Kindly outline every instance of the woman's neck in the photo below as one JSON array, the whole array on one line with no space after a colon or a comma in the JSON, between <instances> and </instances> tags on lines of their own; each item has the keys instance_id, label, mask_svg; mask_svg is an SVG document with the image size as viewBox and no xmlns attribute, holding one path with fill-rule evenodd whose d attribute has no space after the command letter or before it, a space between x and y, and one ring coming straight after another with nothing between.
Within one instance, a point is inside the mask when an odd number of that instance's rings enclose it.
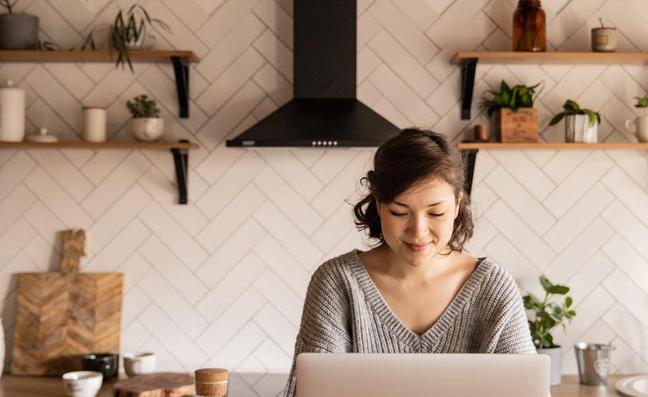
<instances>
[{"instance_id":1,"label":"woman's neck","mask_svg":"<svg viewBox=\"0 0 648 397\"><path fill-rule=\"evenodd\" d=\"M380 262L382 266L380 270L387 275L395 279L401 280L405 282L424 282L433 281L450 270L453 259L458 253L450 250L439 253L423 264L418 265L414 265L397 256L395 252L385 244L378 248L381 259Z\"/></svg>"}]
</instances>

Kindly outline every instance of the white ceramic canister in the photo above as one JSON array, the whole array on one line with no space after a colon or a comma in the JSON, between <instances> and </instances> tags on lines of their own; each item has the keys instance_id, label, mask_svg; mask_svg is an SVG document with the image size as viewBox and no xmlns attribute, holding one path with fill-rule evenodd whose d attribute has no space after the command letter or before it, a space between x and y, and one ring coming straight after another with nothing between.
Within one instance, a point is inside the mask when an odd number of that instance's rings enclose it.
<instances>
[{"instance_id":1,"label":"white ceramic canister","mask_svg":"<svg viewBox=\"0 0 648 397\"><path fill-rule=\"evenodd\" d=\"M106 135L107 113L106 108L97 106L83 106L83 137L85 141L92 142L106 142Z\"/></svg>"},{"instance_id":2,"label":"white ceramic canister","mask_svg":"<svg viewBox=\"0 0 648 397\"><path fill-rule=\"evenodd\" d=\"M6 85L0 89L0 141L13 142L19 142L23 141L25 133L25 90L13 86L12 80L7 80Z\"/></svg>"}]
</instances>

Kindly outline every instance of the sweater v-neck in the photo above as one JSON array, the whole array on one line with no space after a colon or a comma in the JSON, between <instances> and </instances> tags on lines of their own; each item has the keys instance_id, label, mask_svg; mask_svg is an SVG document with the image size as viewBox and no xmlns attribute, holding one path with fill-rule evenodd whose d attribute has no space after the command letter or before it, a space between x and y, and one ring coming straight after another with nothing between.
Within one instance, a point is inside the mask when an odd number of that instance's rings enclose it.
<instances>
[{"instance_id":1,"label":"sweater v-neck","mask_svg":"<svg viewBox=\"0 0 648 397\"><path fill-rule=\"evenodd\" d=\"M360 287L365 295L366 300L378 316L394 333L396 337L406 342L411 346L419 346L423 344L433 346L437 344L442 336L448 331L463 308L469 301L479 287L487 273L493 265L487 258L479 258L475 268L440 316L421 336L409 328L402 322L388 304L384 298L363 264L358 254L359 250L351 250L351 269L358 281Z\"/></svg>"}]
</instances>

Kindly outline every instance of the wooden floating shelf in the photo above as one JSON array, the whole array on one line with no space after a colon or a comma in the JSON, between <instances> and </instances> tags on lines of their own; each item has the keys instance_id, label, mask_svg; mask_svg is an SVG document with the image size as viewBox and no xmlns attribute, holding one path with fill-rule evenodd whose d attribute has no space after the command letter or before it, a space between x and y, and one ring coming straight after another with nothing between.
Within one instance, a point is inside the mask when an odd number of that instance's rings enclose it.
<instances>
[{"instance_id":1,"label":"wooden floating shelf","mask_svg":"<svg viewBox=\"0 0 648 397\"><path fill-rule=\"evenodd\" d=\"M22 149L69 149L131 149L142 150L146 149L155 150L164 150L177 149L192 150L200 148L197 144L188 142L136 142L124 141L102 142L68 141L60 141L51 143L29 142L0 142L0 148L11 149L11 148Z\"/></svg>"},{"instance_id":2,"label":"wooden floating shelf","mask_svg":"<svg viewBox=\"0 0 648 397\"><path fill-rule=\"evenodd\" d=\"M461 143L457 145L460 150L478 150L482 149L487 150L575 150L648 150L648 143L597 143L593 144L583 143L503 143L488 142L484 143Z\"/></svg>"},{"instance_id":3,"label":"wooden floating shelf","mask_svg":"<svg viewBox=\"0 0 648 397\"><path fill-rule=\"evenodd\" d=\"M0 50L0 62L76 62L80 63L89 62L111 62L117 59L117 52L105 50L57 50L53 51L39 50ZM134 50L129 52L132 62L169 62L171 57L177 57L186 62L198 62L201 60L191 51L161 50Z\"/></svg>"},{"instance_id":4,"label":"wooden floating shelf","mask_svg":"<svg viewBox=\"0 0 648 397\"><path fill-rule=\"evenodd\" d=\"M483 63L506 63L559 64L619 64L642 63L648 63L648 52L618 52L613 53L593 52L458 52L455 57L454 62L459 63L472 59L477 59Z\"/></svg>"}]
</instances>

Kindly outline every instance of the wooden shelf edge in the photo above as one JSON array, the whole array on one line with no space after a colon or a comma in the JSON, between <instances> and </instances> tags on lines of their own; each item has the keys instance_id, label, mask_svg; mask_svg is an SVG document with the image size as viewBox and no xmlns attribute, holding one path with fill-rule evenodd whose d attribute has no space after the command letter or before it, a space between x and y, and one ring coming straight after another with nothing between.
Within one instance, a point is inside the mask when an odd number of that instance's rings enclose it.
<instances>
[{"instance_id":1,"label":"wooden shelf edge","mask_svg":"<svg viewBox=\"0 0 648 397\"><path fill-rule=\"evenodd\" d=\"M0 62L104 62L116 60L118 54L114 51L102 50L57 50L53 51L37 50L0 50ZM200 60L196 54L192 51L184 50L134 50L129 52L132 61L137 62L169 62L171 57L179 57L190 62L199 62Z\"/></svg>"},{"instance_id":2,"label":"wooden shelf edge","mask_svg":"<svg viewBox=\"0 0 648 397\"><path fill-rule=\"evenodd\" d=\"M62 141L51 143L29 142L0 142L0 149L143 149L160 150L179 149L194 150L199 148L199 145L191 142L187 143L181 142L119 142L95 142L73 141Z\"/></svg>"},{"instance_id":3,"label":"wooden shelf edge","mask_svg":"<svg viewBox=\"0 0 648 397\"><path fill-rule=\"evenodd\" d=\"M483 63L499 62L522 63L603 63L608 64L648 62L648 52L616 52L612 53L598 52L524 52L490 52L468 51L461 51L456 53L453 59L453 63L460 63L467 59L476 58Z\"/></svg>"},{"instance_id":4,"label":"wooden shelf edge","mask_svg":"<svg viewBox=\"0 0 648 397\"><path fill-rule=\"evenodd\" d=\"M498 150L524 150L528 149L533 150L648 150L648 143L598 143L594 144L580 143L499 143L490 142L486 143L462 143L458 144L459 150L479 150L483 149Z\"/></svg>"}]
</instances>

